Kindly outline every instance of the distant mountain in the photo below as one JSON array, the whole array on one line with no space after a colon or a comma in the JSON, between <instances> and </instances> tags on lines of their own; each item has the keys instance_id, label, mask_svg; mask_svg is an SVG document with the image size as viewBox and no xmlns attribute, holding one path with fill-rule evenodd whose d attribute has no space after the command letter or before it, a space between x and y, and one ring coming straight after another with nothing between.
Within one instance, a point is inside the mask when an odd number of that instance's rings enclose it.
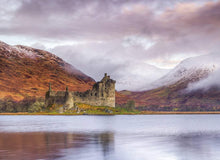
<instances>
[{"instance_id":1,"label":"distant mountain","mask_svg":"<svg viewBox=\"0 0 220 160\"><path fill-rule=\"evenodd\" d=\"M151 87L151 83L165 75L171 70L167 69L162 69L152 65L145 63L136 62L132 62L132 64L128 63L123 65L123 67L119 68L112 73L112 77L117 77L117 84L116 82L117 88L118 90L122 90L124 89L132 91L142 91L147 89Z\"/></svg>"},{"instance_id":2,"label":"distant mountain","mask_svg":"<svg viewBox=\"0 0 220 160\"><path fill-rule=\"evenodd\" d=\"M192 81L190 82L196 81L200 79L202 79L206 77L211 73L219 68L220 62L219 64L220 59L220 55L218 54L210 54L206 55L190 58L184 60L172 70L167 74L158 80L151 84L155 88L163 86L167 86L175 83L179 81Z\"/></svg>"},{"instance_id":3,"label":"distant mountain","mask_svg":"<svg viewBox=\"0 0 220 160\"><path fill-rule=\"evenodd\" d=\"M215 73L220 73L216 71L218 71L220 67L220 55L216 54L210 54L208 55L195 57L193 58L189 58L183 61L172 70L166 75L152 84L154 89L149 90L140 92L136 92L122 91L119 94L125 95L128 99L132 99L136 101L136 106L142 107L143 110L147 109L152 110L167 110L165 109L172 110L209 110L215 108L220 110L220 90L216 83L212 85L208 88L205 86L196 89L192 89L193 85L205 80ZM118 98L118 103L123 102L123 96L119 96L122 98ZM204 91L203 87L206 88Z\"/></svg>"},{"instance_id":4,"label":"distant mountain","mask_svg":"<svg viewBox=\"0 0 220 160\"><path fill-rule=\"evenodd\" d=\"M51 83L53 88L57 90L65 90L67 84L70 90L80 91L84 91L88 89L93 85L95 81L90 77L81 72L71 65L65 62L60 58L51 53L46 51L24 46L20 45L15 46L11 46L5 43L0 41L0 97L1 99L7 96L11 96L14 100L20 100L27 96L43 96L48 88L48 84Z\"/></svg>"}]
</instances>

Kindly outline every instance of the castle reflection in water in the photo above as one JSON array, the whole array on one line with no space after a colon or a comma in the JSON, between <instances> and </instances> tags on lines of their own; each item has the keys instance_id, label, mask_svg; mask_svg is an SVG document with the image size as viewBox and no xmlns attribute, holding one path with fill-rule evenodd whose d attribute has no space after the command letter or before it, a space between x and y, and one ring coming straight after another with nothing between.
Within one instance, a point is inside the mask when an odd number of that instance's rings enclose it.
<instances>
[{"instance_id":1,"label":"castle reflection in water","mask_svg":"<svg viewBox=\"0 0 220 160\"><path fill-rule=\"evenodd\" d=\"M17 160L22 159L58 159L66 156L64 150L73 153L72 159L74 155L77 159L77 156L86 156L88 149L91 145L98 150L103 158L111 154L114 150L114 134L108 132L97 134L78 134L62 132L57 133L51 132L31 132L23 133L17 132L19 133L0 133L0 159L8 159L6 160L15 159ZM84 153L84 155L81 154Z\"/></svg>"}]
</instances>

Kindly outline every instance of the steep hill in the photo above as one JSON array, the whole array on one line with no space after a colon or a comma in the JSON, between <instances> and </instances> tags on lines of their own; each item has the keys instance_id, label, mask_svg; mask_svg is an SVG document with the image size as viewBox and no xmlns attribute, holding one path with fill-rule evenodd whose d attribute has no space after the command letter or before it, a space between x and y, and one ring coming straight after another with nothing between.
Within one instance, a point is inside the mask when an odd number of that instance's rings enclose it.
<instances>
[{"instance_id":1,"label":"steep hill","mask_svg":"<svg viewBox=\"0 0 220 160\"><path fill-rule=\"evenodd\" d=\"M209 86L209 89L205 86L195 89L193 89L193 85L205 80L211 76L217 74L219 69L219 65L220 55L216 54L211 54L209 55L201 56L187 59L182 62L162 78L157 81L153 83L153 89L147 91L139 92L135 92L123 91L119 93L129 98L136 101L136 105L141 109L146 110L220 110L220 92L219 85L214 84ZM118 103L123 102L123 96L118 97Z\"/></svg>"},{"instance_id":2,"label":"steep hill","mask_svg":"<svg viewBox=\"0 0 220 160\"><path fill-rule=\"evenodd\" d=\"M93 85L95 81L91 78L75 68L71 65L65 62L60 58L46 51L41 50L19 45L15 46L11 46L5 43L0 41L0 99L10 95L13 99L18 101L22 99L27 96L44 96L46 91L48 88L49 81L52 85L52 89L54 88L57 90L65 90L67 84L70 90L80 91L84 91L88 89Z\"/></svg>"}]
</instances>

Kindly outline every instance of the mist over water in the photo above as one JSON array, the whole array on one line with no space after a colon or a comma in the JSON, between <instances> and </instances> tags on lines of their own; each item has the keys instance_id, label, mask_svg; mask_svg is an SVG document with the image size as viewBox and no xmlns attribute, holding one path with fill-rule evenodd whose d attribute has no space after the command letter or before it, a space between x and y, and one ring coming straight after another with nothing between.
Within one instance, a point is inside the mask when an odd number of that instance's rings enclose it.
<instances>
[{"instance_id":1,"label":"mist over water","mask_svg":"<svg viewBox=\"0 0 220 160\"><path fill-rule=\"evenodd\" d=\"M71 159L84 160L146 160L150 159L159 160L208 160L217 160L220 155L220 128L219 123L220 119L220 115L140 115L130 116L125 115L121 116L0 116L0 159L14 159L18 160L23 159L50 159L67 160Z\"/></svg>"}]
</instances>

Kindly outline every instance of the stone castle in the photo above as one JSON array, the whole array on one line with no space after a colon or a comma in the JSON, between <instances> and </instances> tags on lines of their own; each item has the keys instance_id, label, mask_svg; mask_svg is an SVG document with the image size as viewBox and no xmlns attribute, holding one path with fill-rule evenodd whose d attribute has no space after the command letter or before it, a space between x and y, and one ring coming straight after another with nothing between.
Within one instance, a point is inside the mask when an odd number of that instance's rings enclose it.
<instances>
[{"instance_id":1,"label":"stone castle","mask_svg":"<svg viewBox=\"0 0 220 160\"><path fill-rule=\"evenodd\" d=\"M112 80L106 73L101 81L94 84L91 90L88 90L84 92L70 92L66 86L66 91L52 91L50 83L49 89L46 93L45 100L45 105L46 107L54 105L57 105L62 106L63 110L73 109L75 105L75 103L80 103L87 104L95 106L104 106L115 107L115 85L116 81Z\"/></svg>"}]
</instances>

